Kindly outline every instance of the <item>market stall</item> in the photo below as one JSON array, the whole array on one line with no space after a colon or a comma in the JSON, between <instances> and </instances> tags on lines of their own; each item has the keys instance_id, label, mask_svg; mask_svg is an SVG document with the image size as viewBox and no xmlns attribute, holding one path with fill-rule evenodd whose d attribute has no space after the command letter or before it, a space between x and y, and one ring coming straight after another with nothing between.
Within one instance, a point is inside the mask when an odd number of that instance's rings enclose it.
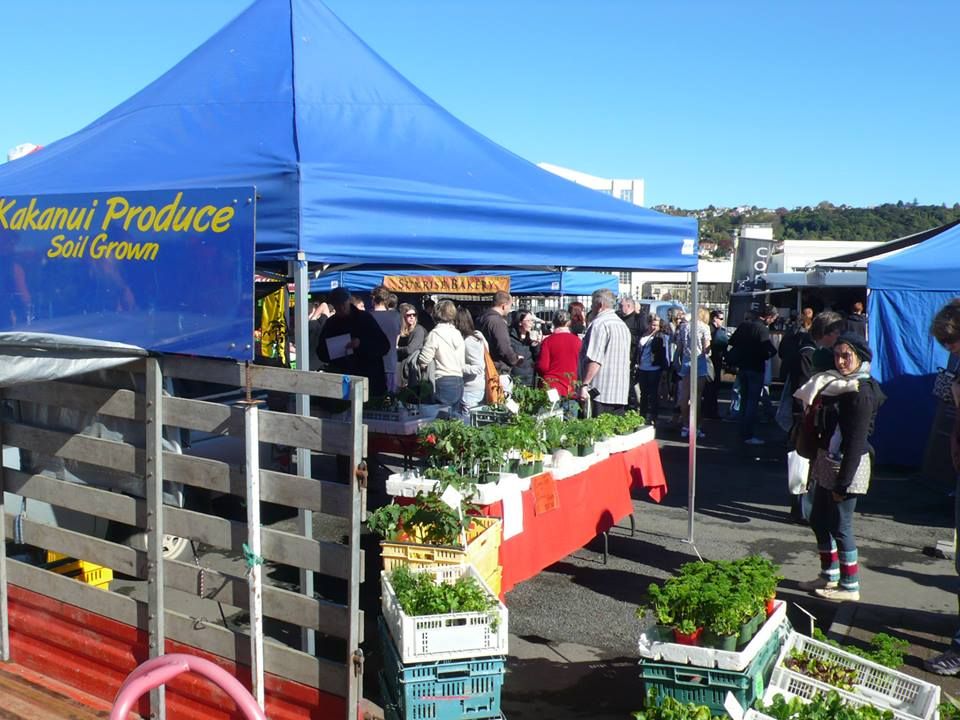
<instances>
[{"instance_id":1,"label":"market stall","mask_svg":"<svg viewBox=\"0 0 960 720\"><path fill-rule=\"evenodd\" d=\"M51 322L45 333L69 326L85 338L115 341L118 327L155 331L136 345L161 352L190 352L189 345L156 347L168 326L181 341L184 317L195 320L209 354L243 360L253 357L252 331L240 338L222 336L225 327L247 329L252 309L252 268L219 264L210 252L231 243L217 228L235 206L254 208L256 266L289 273L301 299L308 293L308 270L408 266L458 270L493 267L661 270L696 274L697 224L694 218L669 216L616 200L552 175L495 144L449 114L389 66L320 3L304 0L259 0L163 76L80 131L0 169L0 197L30 207L61 195L63 210L84 199L111 210L100 229L115 234L111 257L90 255L81 263L83 241L46 247L3 236L4 268L21 267L25 279L12 294L5 284L3 301L24 302L22 287L60 289L45 280L45 251L58 250L61 260L87 268L104 301L83 316L64 296L11 315L15 322L0 331L21 331L41 309ZM160 231L165 208L176 232L184 231L177 192L187 199L204 194L217 200L191 201L196 231L220 233L215 242L198 242L172 272L155 272L172 247L147 231L152 223ZM223 283L186 282L201 298L183 308L175 292L158 292L180 271L202 267ZM350 564L349 634L343 639L347 654L358 651L357 611L359 559ZM352 672L346 680L325 679L350 717L355 712L361 687ZM283 388L295 392L298 414L308 415L310 383L285 382ZM148 286L171 308L166 315L134 292ZM297 304L294 336L301 347L307 336L305 307ZM162 649L164 636L161 613L151 615L151 642ZM298 468L309 468L309 443L298 440ZM351 460L356 467L363 429L351 436ZM124 235L133 227L146 234L139 250ZM238 289L227 302L213 290L226 284ZM352 521L350 552L358 551L358 523ZM310 515L300 512L305 540L311 535ZM208 311L226 308L235 315L218 321ZM153 193L163 197L148 202L134 193ZM301 589L312 596L309 571ZM338 679L351 665L337 665Z\"/></svg>"}]
</instances>

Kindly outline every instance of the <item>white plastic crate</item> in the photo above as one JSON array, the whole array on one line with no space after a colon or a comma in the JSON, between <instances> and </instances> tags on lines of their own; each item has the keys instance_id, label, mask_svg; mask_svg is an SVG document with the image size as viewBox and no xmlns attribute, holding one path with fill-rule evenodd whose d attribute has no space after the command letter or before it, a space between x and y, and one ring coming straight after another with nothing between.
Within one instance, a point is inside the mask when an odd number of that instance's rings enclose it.
<instances>
[{"instance_id":1,"label":"white plastic crate","mask_svg":"<svg viewBox=\"0 0 960 720\"><path fill-rule=\"evenodd\" d=\"M650 660L667 662L675 664L688 664L699 667L716 667L723 670L743 672L775 633L782 632L785 636L789 626L786 621L786 602L777 599L774 611L750 642L739 652L728 651L712 648L659 641L653 636L654 625L642 629L638 648L641 656Z\"/></svg>"},{"instance_id":2,"label":"white plastic crate","mask_svg":"<svg viewBox=\"0 0 960 720\"><path fill-rule=\"evenodd\" d=\"M838 691L844 701L859 705L869 704L892 710L898 718L910 719L935 720L940 699L940 687L878 664L820 641L792 632L788 638L777 661L768 691L771 698L778 692L789 698L794 696L809 700L818 692ZM785 661L794 650L802 651L815 658L826 660L856 670L858 677L850 691L834 687L786 667Z\"/></svg>"},{"instance_id":3,"label":"white plastic crate","mask_svg":"<svg viewBox=\"0 0 960 720\"><path fill-rule=\"evenodd\" d=\"M490 612L473 612L423 616L409 616L401 608L386 571L381 574L382 605L384 619L397 647L403 664L506 655L508 648L508 611L471 565L457 565L414 570L433 574L439 581L453 581L464 575L473 576L497 604Z\"/></svg>"},{"instance_id":4,"label":"white plastic crate","mask_svg":"<svg viewBox=\"0 0 960 720\"><path fill-rule=\"evenodd\" d=\"M512 473L499 473L500 481L493 483L478 483L470 501L479 505L490 505L503 499L504 487L511 486L515 483L519 485L521 491L529 490L531 483L531 478L521 478L517 475ZM388 476L386 483L386 494L396 497L414 497L422 493L427 493L436 488L437 481L418 476L404 478L403 473L395 473Z\"/></svg>"}]
</instances>

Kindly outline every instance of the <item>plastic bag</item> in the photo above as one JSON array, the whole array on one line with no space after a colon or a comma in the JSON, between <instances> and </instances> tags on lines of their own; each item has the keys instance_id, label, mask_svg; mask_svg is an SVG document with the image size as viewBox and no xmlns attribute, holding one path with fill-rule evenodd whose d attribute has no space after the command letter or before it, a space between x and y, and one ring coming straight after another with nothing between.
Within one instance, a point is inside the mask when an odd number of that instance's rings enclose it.
<instances>
[{"instance_id":1,"label":"plastic bag","mask_svg":"<svg viewBox=\"0 0 960 720\"><path fill-rule=\"evenodd\" d=\"M810 470L810 461L800 455L795 451L790 451L787 455L787 465L788 487L790 494L795 495L800 495L806 493Z\"/></svg>"}]
</instances>

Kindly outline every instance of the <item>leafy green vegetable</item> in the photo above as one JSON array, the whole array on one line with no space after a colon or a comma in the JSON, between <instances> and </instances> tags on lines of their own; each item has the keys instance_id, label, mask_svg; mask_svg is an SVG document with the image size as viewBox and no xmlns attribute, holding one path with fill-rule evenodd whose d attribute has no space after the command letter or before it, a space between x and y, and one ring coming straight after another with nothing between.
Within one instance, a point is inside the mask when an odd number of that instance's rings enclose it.
<instances>
[{"instance_id":1,"label":"leafy green vegetable","mask_svg":"<svg viewBox=\"0 0 960 720\"><path fill-rule=\"evenodd\" d=\"M652 688L647 693L644 710L633 712L632 715L635 720L720 720L718 716L713 716L709 707L692 703L685 704L670 696L664 696L659 703L657 690Z\"/></svg>"},{"instance_id":2,"label":"leafy green vegetable","mask_svg":"<svg viewBox=\"0 0 960 720\"><path fill-rule=\"evenodd\" d=\"M400 566L393 571L389 577L401 608L410 616L418 616L470 612L487 612L497 607L497 601L471 576L462 576L452 583L442 582L438 583L431 572L413 572L408 566Z\"/></svg>"},{"instance_id":3,"label":"leafy green vegetable","mask_svg":"<svg viewBox=\"0 0 960 720\"><path fill-rule=\"evenodd\" d=\"M883 710L870 705L857 706L845 704L837 691L831 691L825 695L818 694L808 701L797 697L788 701L780 694L775 695L771 704L765 705L760 701L757 705L757 710L778 720L893 720L895 716L892 710Z\"/></svg>"},{"instance_id":4,"label":"leafy green vegetable","mask_svg":"<svg viewBox=\"0 0 960 720\"><path fill-rule=\"evenodd\" d=\"M874 635L870 642L874 650L864 650L852 645L841 645L837 642L827 638L819 628L814 628L813 638L876 663L892 669L897 669L904 665L904 657L909 648L909 642L889 635L885 633L878 633Z\"/></svg>"}]
</instances>

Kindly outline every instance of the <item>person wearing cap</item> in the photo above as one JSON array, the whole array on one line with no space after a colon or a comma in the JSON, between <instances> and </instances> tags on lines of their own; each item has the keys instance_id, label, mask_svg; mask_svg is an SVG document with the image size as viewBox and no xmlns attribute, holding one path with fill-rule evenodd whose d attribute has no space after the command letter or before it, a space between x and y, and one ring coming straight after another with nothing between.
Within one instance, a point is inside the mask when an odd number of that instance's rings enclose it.
<instances>
[{"instance_id":1,"label":"person wearing cap","mask_svg":"<svg viewBox=\"0 0 960 720\"><path fill-rule=\"evenodd\" d=\"M858 554L853 524L853 517L857 499L868 492L871 473L870 447L868 441L877 412L885 398L878 384L870 375L871 350L863 338L853 333L843 333L833 345L835 369L816 374L794 394L805 407L805 418L801 428L804 446L815 448L810 464L810 482L815 483L810 523L816 537L821 569L817 578L799 583L800 589L811 591L824 598L839 601L858 601L860 597Z\"/></svg>"}]
</instances>

